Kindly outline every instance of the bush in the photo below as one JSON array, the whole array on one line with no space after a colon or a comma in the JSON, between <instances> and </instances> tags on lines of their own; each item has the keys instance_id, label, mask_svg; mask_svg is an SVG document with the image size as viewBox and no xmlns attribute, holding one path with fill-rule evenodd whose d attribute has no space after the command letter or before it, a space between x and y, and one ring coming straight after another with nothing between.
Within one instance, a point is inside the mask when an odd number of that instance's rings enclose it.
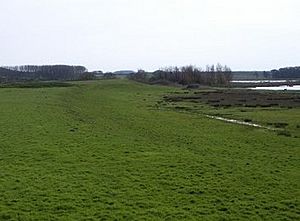
<instances>
[{"instance_id":1,"label":"bush","mask_svg":"<svg viewBox=\"0 0 300 221\"><path fill-rule=\"evenodd\" d=\"M278 122L273 124L276 128L284 128L288 126L288 123L282 123Z\"/></svg>"},{"instance_id":2,"label":"bush","mask_svg":"<svg viewBox=\"0 0 300 221\"><path fill-rule=\"evenodd\" d=\"M86 72L80 75L79 76L78 80L83 80L81 81L88 80L92 80L96 79L96 75L95 77L94 73L88 72Z\"/></svg>"},{"instance_id":3,"label":"bush","mask_svg":"<svg viewBox=\"0 0 300 221\"><path fill-rule=\"evenodd\" d=\"M277 132L277 135L282 136L291 137L291 133L288 131L285 130Z\"/></svg>"},{"instance_id":4,"label":"bush","mask_svg":"<svg viewBox=\"0 0 300 221\"><path fill-rule=\"evenodd\" d=\"M114 79L118 77L114 74L110 72L108 72L103 75L103 79Z\"/></svg>"}]
</instances>

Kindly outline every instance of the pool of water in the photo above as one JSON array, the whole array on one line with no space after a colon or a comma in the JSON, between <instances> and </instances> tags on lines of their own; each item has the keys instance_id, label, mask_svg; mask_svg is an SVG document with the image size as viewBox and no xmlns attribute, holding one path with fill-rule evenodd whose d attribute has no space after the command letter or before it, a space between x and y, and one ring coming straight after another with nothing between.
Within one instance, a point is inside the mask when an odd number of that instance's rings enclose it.
<instances>
[{"instance_id":1,"label":"pool of water","mask_svg":"<svg viewBox=\"0 0 300 221\"><path fill-rule=\"evenodd\" d=\"M300 85L289 86L287 85L281 85L283 86L279 86L263 87L257 87L251 88L249 89L258 90L267 90L282 91L286 90L291 91L300 91Z\"/></svg>"},{"instance_id":2,"label":"pool of water","mask_svg":"<svg viewBox=\"0 0 300 221\"><path fill-rule=\"evenodd\" d=\"M230 82L235 83L252 83L256 84L263 83L283 83L292 82L296 82L299 80L234 80Z\"/></svg>"}]
</instances>

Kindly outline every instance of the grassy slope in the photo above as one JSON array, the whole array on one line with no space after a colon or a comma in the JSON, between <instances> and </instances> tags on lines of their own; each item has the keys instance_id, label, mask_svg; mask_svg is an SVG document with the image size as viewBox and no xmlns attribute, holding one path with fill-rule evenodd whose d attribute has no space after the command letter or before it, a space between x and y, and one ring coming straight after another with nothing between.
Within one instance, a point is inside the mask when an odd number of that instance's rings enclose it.
<instances>
[{"instance_id":1,"label":"grassy slope","mask_svg":"<svg viewBox=\"0 0 300 221\"><path fill-rule=\"evenodd\" d=\"M66 88L12 89L0 89L0 105L0 220L18 219L23 220L84 220L118 219L137 220L145 219L162 220L194 220L246 219L291 220L299 218L299 138L279 137L275 133L264 130L229 124L186 113L180 113L169 110L158 110L153 107L163 94L177 89L138 84L125 81L103 81Z\"/></svg>"}]
</instances>

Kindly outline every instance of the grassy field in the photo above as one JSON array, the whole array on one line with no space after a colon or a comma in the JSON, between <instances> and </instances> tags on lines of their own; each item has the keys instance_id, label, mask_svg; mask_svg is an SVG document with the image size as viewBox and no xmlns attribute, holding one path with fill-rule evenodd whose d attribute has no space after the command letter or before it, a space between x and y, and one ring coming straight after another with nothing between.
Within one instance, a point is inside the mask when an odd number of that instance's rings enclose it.
<instances>
[{"instance_id":1,"label":"grassy field","mask_svg":"<svg viewBox=\"0 0 300 221\"><path fill-rule=\"evenodd\" d=\"M103 81L79 83L72 87L20 88L0 88L0 220L300 220L299 200L300 174L300 139L295 136L279 136L272 131L227 123L207 118L200 114L181 111L160 104L164 95L181 90L174 88L145 85L122 80ZM299 108L286 111L252 112L238 112L257 120L280 117L289 121L299 121ZM293 127L292 133L297 135L299 128ZM204 106L204 110L221 111Z\"/></svg>"}]
</instances>

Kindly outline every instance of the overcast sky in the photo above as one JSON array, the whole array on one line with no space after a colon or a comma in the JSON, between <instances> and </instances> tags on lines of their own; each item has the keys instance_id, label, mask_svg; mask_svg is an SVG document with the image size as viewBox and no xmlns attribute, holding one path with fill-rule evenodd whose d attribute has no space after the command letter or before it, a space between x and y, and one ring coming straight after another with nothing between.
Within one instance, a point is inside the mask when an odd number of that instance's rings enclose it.
<instances>
[{"instance_id":1,"label":"overcast sky","mask_svg":"<svg viewBox=\"0 0 300 221\"><path fill-rule=\"evenodd\" d=\"M122 69L139 69L154 70L165 66L190 64L201 66L218 62L229 65L233 70L267 70L280 67L300 65L300 0L0 0L0 66L7 65L34 64L81 64L92 70L112 71Z\"/></svg>"}]
</instances>

